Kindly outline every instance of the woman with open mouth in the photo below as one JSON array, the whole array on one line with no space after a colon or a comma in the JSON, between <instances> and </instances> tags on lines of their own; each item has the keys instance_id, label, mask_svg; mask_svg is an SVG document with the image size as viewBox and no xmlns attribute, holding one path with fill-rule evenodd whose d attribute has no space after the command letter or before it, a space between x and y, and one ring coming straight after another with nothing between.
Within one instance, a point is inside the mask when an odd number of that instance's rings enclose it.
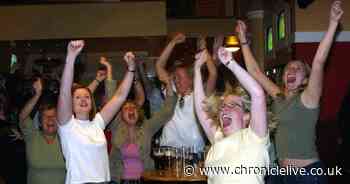
<instances>
[{"instance_id":1,"label":"woman with open mouth","mask_svg":"<svg viewBox=\"0 0 350 184\"><path fill-rule=\"evenodd\" d=\"M144 95L144 88L141 81L140 82L135 75L133 84L134 92L134 98L126 101L122 106L119 112L113 122L109 127L112 132L112 146L109 158L110 162L109 162L111 177L112 181L119 183L138 184L142 184L141 175L144 170L150 169L154 169L154 164L152 158L150 157L151 143L152 136L171 118L177 101L170 84L165 86L168 92L165 101L161 107L160 110L153 114L151 119L144 120L141 110L145 100ZM105 88L107 100L108 100L112 97L116 87L116 82L113 78L112 73L112 65L106 61L102 61L101 64L105 65L107 69L107 78L105 82ZM137 67L140 67L138 62Z\"/></svg>"},{"instance_id":2,"label":"woman with open mouth","mask_svg":"<svg viewBox=\"0 0 350 184\"><path fill-rule=\"evenodd\" d=\"M23 133L26 146L26 155L28 168L27 179L27 184L44 184L49 183L56 184L60 184L64 183L66 174L65 164L62 152L61 153L60 142L57 133L56 103L48 100L39 102L39 128L36 128L35 123L30 116L30 114L34 108L34 106L38 103L43 91L41 78L38 78L33 84L33 88L36 94L29 99L21 110L19 116L19 125Z\"/></svg>"},{"instance_id":3,"label":"woman with open mouth","mask_svg":"<svg viewBox=\"0 0 350 184\"><path fill-rule=\"evenodd\" d=\"M172 117L177 100L171 89L171 83L168 83L167 88L167 96L162 107L159 111L152 115L152 118L144 121L140 112L140 108L135 101L129 101L125 102L121 109L119 116L115 121L119 123L114 123L114 128L112 128L112 147L110 155L110 164L112 180L119 183L134 184L142 184L141 177L144 170L154 169L154 164L152 158L150 157L151 153L151 141L152 137L159 129L162 126Z\"/></svg>"},{"instance_id":4,"label":"woman with open mouth","mask_svg":"<svg viewBox=\"0 0 350 184\"><path fill-rule=\"evenodd\" d=\"M195 109L199 120L206 134L212 145L207 155L205 163L205 167L211 169L208 173L208 184L228 184L226 183L257 184L264 183L264 177L263 168L268 166L269 160L268 150L269 142L269 138L267 130L267 118L265 97L263 89L260 86L240 65L233 60L232 54L221 47L218 52L218 56L220 60L237 78L241 85L248 93L251 99L251 104L247 106L247 99L244 99L238 91L226 91L223 96L206 98L203 88L203 83L201 73L201 67L206 60L207 54L206 50L196 55L194 83L195 101ZM251 167L261 169L260 172L245 172L245 168L247 169ZM250 108L250 114L245 110ZM227 168L226 172L222 168ZM221 169L222 172L216 172Z\"/></svg>"},{"instance_id":5,"label":"woman with open mouth","mask_svg":"<svg viewBox=\"0 0 350 184\"><path fill-rule=\"evenodd\" d=\"M338 25L343 13L341 6L341 1L334 1L331 6L328 29L320 43L313 61L311 71L306 63L299 60L290 61L284 68L282 79L283 86L279 87L270 80L259 67L250 49L246 35L247 28L244 22L239 21L236 30L238 33L246 66L248 71L262 86L270 96L274 99L273 108L275 114L279 120L275 136L276 150L277 156L280 166L285 167L290 166L304 168L309 172L313 168L324 168L323 164L320 162L315 143L316 137L315 126L318 120L319 114L319 107L323 84L324 68ZM323 175L316 175L309 174L305 175L289 175L283 178L284 182L288 184L301 183L327 183L327 178Z\"/></svg>"},{"instance_id":6,"label":"woman with open mouth","mask_svg":"<svg viewBox=\"0 0 350 184\"><path fill-rule=\"evenodd\" d=\"M83 40L72 41L68 44L66 62L62 77L57 110L57 116L59 127L58 132L59 132L62 148L66 163L67 174L66 175L66 184L81 183L108 183L110 179L109 165L107 149L107 142L103 131L108 124L119 110L126 99L133 82L135 70L135 56L130 52L126 53L124 57L128 68L123 80L111 99L104 105L100 112L96 113L95 110L96 109L91 92L87 87L79 87L72 90L72 86L74 74L74 65L76 58L84 47L84 41Z\"/></svg>"}]
</instances>

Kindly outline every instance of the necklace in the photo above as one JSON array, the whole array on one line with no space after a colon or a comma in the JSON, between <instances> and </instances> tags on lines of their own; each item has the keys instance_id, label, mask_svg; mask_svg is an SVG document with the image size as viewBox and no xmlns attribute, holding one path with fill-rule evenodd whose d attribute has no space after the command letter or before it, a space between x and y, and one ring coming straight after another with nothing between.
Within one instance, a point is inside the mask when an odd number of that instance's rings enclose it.
<instances>
[{"instance_id":1,"label":"necklace","mask_svg":"<svg viewBox=\"0 0 350 184\"><path fill-rule=\"evenodd\" d=\"M57 136L53 136L45 135L44 134L42 135L44 139L47 144L53 144L55 141L55 137Z\"/></svg>"}]
</instances>

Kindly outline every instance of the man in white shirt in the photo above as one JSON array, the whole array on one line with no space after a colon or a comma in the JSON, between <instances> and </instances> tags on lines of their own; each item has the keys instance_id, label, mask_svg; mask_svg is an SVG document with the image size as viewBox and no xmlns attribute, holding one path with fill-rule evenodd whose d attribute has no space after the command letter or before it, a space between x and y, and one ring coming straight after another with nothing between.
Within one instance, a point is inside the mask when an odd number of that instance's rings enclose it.
<instances>
[{"instance_id":1,"label":"man in white shirt","mask_svg":"<svg viewBox=\"0 0 350 184\"><path fill-rule=\"evenodd\" d=\"M161 138L161 146L170 146L179 148L181 147L194 148L196 152L203 149L204 145L204 137L199 124L197 121L194 109L193 98L193 78L190 73L188 67L182 64L175 66L174 71L170 73L165 69L168 59L176 45L185 42L186 38L183 34L179 33L170 41L163 51L156 63L156 69L159 80L165 83L172 83L176 86L174 90L178 97L178 102L177 102L174 114L171 120L164 126ZM209 96L215 89L217 74L216 67L210 57L206 63L208 70L208 77L206 85L206 92ZM200 49L205 49L205 41L202 39L199 45Z\"/></svg>"}]
</instances>

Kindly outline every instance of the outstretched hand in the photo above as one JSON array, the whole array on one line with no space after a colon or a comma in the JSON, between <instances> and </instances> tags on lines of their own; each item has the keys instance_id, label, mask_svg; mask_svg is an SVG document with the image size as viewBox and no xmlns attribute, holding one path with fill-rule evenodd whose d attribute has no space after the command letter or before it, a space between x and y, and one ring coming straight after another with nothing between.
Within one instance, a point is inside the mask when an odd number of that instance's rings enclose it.
<instances>
[{"instance_id":1,"label":"outstretched hand","mask_svg":"<svg viewBox=\"0 0 350 184\"><path fill-rule=\"evenodd\" d=\"M344 12L343 11L341 7L341 3L343 2L340 1L334 1L332 4L330 14L330 21L339 22L339 21L341 18Z\"/></svg>"},{"instance_id":2,"label":"outstretched hand","mask_svg":"<svg viewBox=\"0 0 350 184\"><path fill-rule=\"evenodd\" d=\"M41 78L39 78L33 83L33 87L36 95L37 93L37 95L40 94L41 94L42 90L42 82Z\"/></svg>"},{"instance_id":3,"label":"outstretched hand","mask_svg":"<svg viewBox=\"0 0 350 184\"><path fill-rule=\"evenodd\" d=\"M224 47L220 47L218 51L218 55L219 59L221 62L222 63L226 66L230 63L229 62L233 60L233 57L231 52L227 51Z\"/></svg>"},{"instance_id":4,"label":"outstretched hand","mask_svg":"<svg viewBox=\"0 0 350 184\"><path fill-rule=\"evenodd\" d=\"M72 55L76 56L80 53L84 46L84 41L82 40L77 40L73 41L70 41L68 45L67 50L68 54L72 54Z\"/></svg>"},{"instance_id":5,"label":"outstretched hand","mask_svg":"<svg viewBox=\"0 0 350 184\"><path fill-rule=\"evenodd\" d=\"M110 64L107 59L106 57L102 56L101 55L99 62L101 64L107 67L111 66L110 65Z\"/></svg>"},{"instance_id":6,"label":"outstretched hand","mask_svg":"<svg viewBox=\"0 0 350 184\"><path fill-rule=\"evenodd\" d=\"M135 55L131 52L127 52L124 56L124 60L125 60L128 66L129 71L130 70L133 70L134 71L136 67L135 59Z\"/></svg>"},{"instance_id":7,"label":"outstretched hand","mask_svg":"<svg viewBox=\"0 0 350 184\"><path fill-rule=\"evenodd\" d=\"M201 36L197 38L197 49L198 51L202 51L202 50L206 49L207 45L206 38L206 36L202 35Z\"/></svg>"},{"instance_id":8,"label":"outstretched hand","mask_svg":"<svg viewBox=\"0 0 350 184\"><path fill-rule=\"evenodd\" d=\"M195 64L195 68L199 68L207 61L209 56L208 57L208 53L207 49L205 49L195 55L195 60L196 58Z\"/></svg>"},{"instance_id":9,"label":"outstretched hand","mask_svg":"<svg viewBox=\"0 0 350 184\"><path fill-rule=\"evenodd\" d=\"M237 32L240 42L246 42L247 40L246 41L247 25L241 20L237 20L237 24L235 28L236 33Z\"/></svg>"},{"instance_id":10,"label":"outstretched hand","mask_svg":"<svg viewBox=\"0 0 350 184\"><path fill-rule=\"evenodd\" d=\"M218 53L218 49L222 46L223 46L224 40L224 36L222 35L217 35L219 36L215 36L213 46L213 60L215 60L215 62L218 58L217 53Z\"/></svg>"}]
</instances>

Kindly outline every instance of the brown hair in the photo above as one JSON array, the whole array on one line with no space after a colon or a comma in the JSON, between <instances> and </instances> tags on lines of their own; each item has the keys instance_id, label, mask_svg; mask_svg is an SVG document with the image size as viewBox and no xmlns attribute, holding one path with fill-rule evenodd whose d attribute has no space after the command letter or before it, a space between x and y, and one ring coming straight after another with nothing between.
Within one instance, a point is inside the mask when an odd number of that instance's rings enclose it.
<instances>
[{"instance_id":1,"label":"brown hair","mask_svg":"<svg viewBox=\"0 0 350 184\"><path fill-rule=\"evenodd\" d=\"M187 64L182 61L178 60L174 61L174 63L172 67L170 67L169 72L172 74L174 74L177 69L184 69L189 76L192 77L193 77L193 67L191 65Z\"/></svg>"},{"instance_id":2,"label":"brown hair","mask_svg":"<svg viewBox=\"0 0 350 184\"><path fill-rule=\"evenodd\" d=\"M137 106L137 103L133 100L127 100L127 101L123 103L122 107L123 109L124 105L125 105L129 103L135 105L135 106L137 110L138 115L138 119L136 123L136 127L141 127L143 123L144 117L144 113L141 108ZM120 118L123 122L124 121L122 117L122 110L121 108L120 114L121 112L120 117Z\"/></svg>"},{"instance_id":3,"label":"brown hair","mask_svg":"<svg viewBox=\"0 0 350 184\"><path fill-rule=\"evenodd\" d=\"M89 113L89 119L91 122L94 118L97 112L95 100L94 101L93 95L89 88L78 85L72 88L72 95L74 95L75 91L79 89L83 89L87 90L90 96L91 104L92 109L91 110ZM75 113L73 111L73 113L75 117Z\"/></svg>"}]
</instances>

